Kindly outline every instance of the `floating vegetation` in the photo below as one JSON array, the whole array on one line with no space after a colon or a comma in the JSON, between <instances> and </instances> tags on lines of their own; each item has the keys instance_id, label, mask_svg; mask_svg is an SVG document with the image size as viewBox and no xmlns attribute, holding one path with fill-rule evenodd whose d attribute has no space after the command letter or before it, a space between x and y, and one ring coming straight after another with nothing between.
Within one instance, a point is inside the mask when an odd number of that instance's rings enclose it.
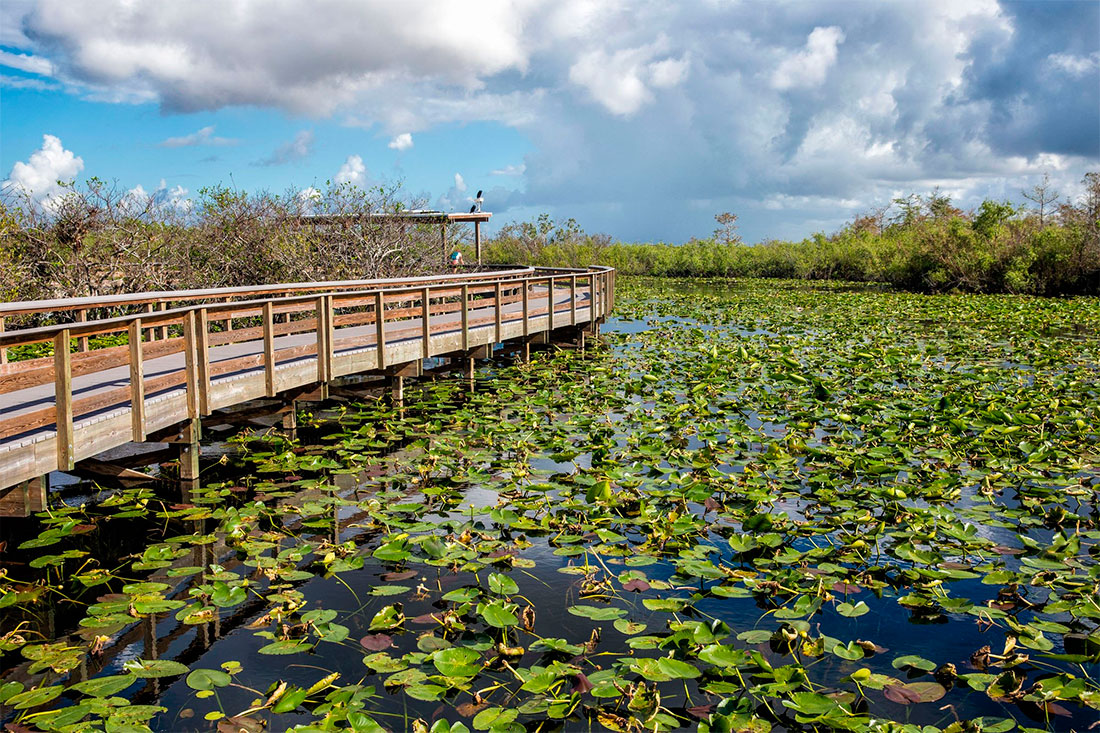
<instances>
[{"instance_id":1,"label":"floating vegetation","mask_svg":"<svg viewBox=\"0 0 1100 733\"><path fill-rule=\"evenodd\" d=\"M627 283L604 349L539 354L533 363L487 370L471 394L463 381L427 381L406 390L402 408L382 399L325 407L295 436L259 429L234 436L235 459L185 501L168 500L147 488L113 491L86 505L54 507L9 551L0 587L5 678L0 697L14 730L380 730L447 731L662 730L740 731L809 730L1013 731L1087 729L1100 716L1100 434L1100 304L1094 299L906 295L772 282L714 283L701 287Z\"/></svg>"}]
</instances>

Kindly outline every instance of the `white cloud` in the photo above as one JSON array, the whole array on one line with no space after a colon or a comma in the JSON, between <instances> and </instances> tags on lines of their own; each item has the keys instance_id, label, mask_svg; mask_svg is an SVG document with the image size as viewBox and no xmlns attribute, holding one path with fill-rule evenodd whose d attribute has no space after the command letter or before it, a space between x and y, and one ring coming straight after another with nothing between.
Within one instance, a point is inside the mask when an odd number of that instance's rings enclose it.
<instances>
[{"instance_id":1,"label":"white cloud","mask_svg":"<svg viewBox=\"0 0 1100 733\"><path fill-rule=\"evenodd\" d=\"M179 184L170 188L163 177L152 193L147 192L141 183L127 191L121 202L124 209L134 216L140 215L148 209L156 210L162 213L188 214L194 209L194 203L188 196L190 191Z\"/></svg>"},{"instance_id":2,"label":"white cloud","mask_svg":"<svg viewBox=\"0 0 1100 733\"><path fill-rule=\"evenodd\" d=\"M238 5L228 14L223 1L102 0L92 3L74 3L69 0L42 0L20 19L36 42L55 50L75 79L98 84L132 84L154 92L169 109L190 111L234 105L276 106L299 114L326 115L364 92L388 84L399 85L414 79L435 78L440 84L467 90L479 89L487 78L504 71L526 72L531 56L523 31L540 4L507 0L483 0L474 11L467 4L433 0L416 3L353 3L342 0L323 0L307 5L291 2Z\"/></svg>"},{"instance_id":3,"label":"white cloud","mask_svg":"<svg viewBox=\"0 0 1100 733\"><path fill-rule=\"evenodd\" d=\"M255 165L266 166L281 165L301 160L311 155L314 139L314 133L310 130L300 130L293 139L282 144L267 158L257 161Z\"/></svg>"},{"instance_id":4,"label":"white cloud","mask_svg":"<svg viewBox=\"0 0 1100 733\"><path fill-rule=\"evenodd\" d=\"M1100 52L1085 56L1076 56L1071 54L1061 53L1050 54L1047 58L1048 63L1053 67L1075 77L1083 76L1100 67Z\"/></svg>"},{"instance_id":5,"label":"white cloud","mask_svg":"<svg viewBox=\"0 0 1100 733\"><path fill-rule=\"evenodd\" d=\"M388 148L400 151L404 151L413 147L413 141L411 133L406 132L398 135L391 139L388 144Z\"/></svg>"},{"instance_id":6,"label":"white cloud","mask_svg":"<svg viewBox=\"0 0 1100 733\"><path fill-rule=\"evenodd\" d=\"M609 53L601 47L583 53L569 69L569 80L574 84L586 89L590 97L615 115L630 116L655 99L650 87L668 88L678 84L687 76L688 64L686 56L679 59L667 58L657 61L651 61L667 43L662 36L654 43Z\"/></svg>"},{"instance_id":7,"label":"white cloud","mask_svg":"<svg viewBox=\"0 0 1100 733\"><path fill-rule=\"evenodd\" d=\"M84 160L72 152L64 148L59 138L45 133L41 148L32 153L27 162L18 161L14 164L7 179L2 186L3 192L24 196L41 203L46 203L62 192L58 181L67 182L75 178L84 168Z\"/></svg>"},{"instance_id":8,"label":"white cloud","mask_svg":"<svg viewBox=\"0 0 1100 733\"><path fill-rule=\"evenodd\" d=\"M351 184L362 188L366 182L367 178L367 169L360 155L350 155L346 160L337 173L334 180L337 184Z\"/></svg>"},{"instance_id":9,"label":"white cloud","mask_svg":"<svg viewBox=\"0 0 1100 733\"><path fill-rule=\"evenodd\" d=\"M509 165L499 169L492 170L490 175L497 176L520 176L524 174L526 170L526 164L520 164L518 165Z\"/></svg>"},{"instance_id":10,"label":"white cloud","mask_svg":"<svg viewBox=\"0 0 1100 733\"><path fill-rule=\"evenodd\" d=\"M775 70L772 76L772 87L781 90L814 87L818 86L824 81L829 70L836 62L838 53L837 49L839 44L844 42L845 35L838 26L816 27L809 35L804 49L784 59Z\"/></svg>"},{"instance_id":11,"label":"white cloud","mask_svg":"<svg viewBox=\"0 0 1100 733\"><path fill-rule=\"evenodd\" d=\"M5 66L29 73L45 76L52 76L55 72L53 63L47 59L40 56L13 53L0 49L0 66Z\"/></svg>"},{"instance_id":12,"label":"white cloud","mask_svg":"<svg viewBox=\"0 0 1100 733\"><path fill-rule=\"evenodd\" d=\"M447 192L440 196L437 201L436 206L439 210L448 212L461 211L465 211L467 205L473 201L473 197L468 194L468 186L464 178L461 174L456 172L454 175L454 182Z\"/></svg>"},{"instance_id":13,"label":"white cloud","mask_svg":"<svg viewBox=\"0 0 1100 733\"><path fill-rule=\"evenodd\" d=\"M217 146L234 145L240 141L234 139L214 136L215 126L211 125L204 127L193 133L184 136L167 138L158 145L162 147L172 148L208 145Z\"/></svg>"},{"instance_id":14,"label":"white cloud","mask_svg":"<svg viewBox=\"0 0 1100 733\"><path fill-rule=\"evenodd\" d=\"M322 201L322 194L320 190L310 186L299 191L296 196L298 202L301 208L302 213L309 215L315 213L316 207L320 205Z\"/></svg>"}]
</instances>

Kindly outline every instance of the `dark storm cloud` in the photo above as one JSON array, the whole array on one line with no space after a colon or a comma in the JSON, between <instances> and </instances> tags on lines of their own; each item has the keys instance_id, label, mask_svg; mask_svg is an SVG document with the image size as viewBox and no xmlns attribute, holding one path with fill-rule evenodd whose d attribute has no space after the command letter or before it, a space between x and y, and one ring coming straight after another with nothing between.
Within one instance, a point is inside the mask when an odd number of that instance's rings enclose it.
<instances>
[{"instance_id":1,"label":"dark storm cloud","mask_svg":"<svg viewBox=\"0 0 1100 733\"><path fill-rule=\"evenodd\" d=\"M1100 4L1090 0L1085 2L1006 3L1002 6L1012 25L1012 34L985 33L976 38L968 51L965 96L960 102L988 101L992 110L986 120L985 133L996 151L1003 153L1030 156L1043 152L1094 157L1100 156L1100 127L1096 121L1100 107Z\"/></svg>"}]
</instances>

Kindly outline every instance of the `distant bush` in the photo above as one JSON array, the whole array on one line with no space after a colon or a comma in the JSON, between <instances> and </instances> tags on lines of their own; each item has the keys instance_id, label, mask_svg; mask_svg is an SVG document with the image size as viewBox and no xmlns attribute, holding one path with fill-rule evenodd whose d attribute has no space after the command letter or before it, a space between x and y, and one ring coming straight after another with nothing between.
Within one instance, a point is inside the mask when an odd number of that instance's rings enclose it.
<instances>
[{"instance_id":1,"label":"distant bush","mask_svg":"<svg viewBox=\"0 0 1100 733\"><path fill-rule=\"evenodd\" d=\"M895 201L891 207L856 219L832 235L817 234L797 242L771 240L748 246L730 233L730 220L718 217L721 227L713 239L693 240L681 245L613 243L608 236L584 234L572 220L558 226L545 214L535 222L510 225L484 247L486 261L568 267L604 264L630 275L691 277L767 277L880 282L911 290L930 292L960 291L1047 294L1100 294L1100 173L1089 173L1084 180L1086 191L1080 201L1064 203L1041 216L1004 202L984 201L975 211L962 212L937 192L926 198L915 195Z\"/></svg>"},{"instance_id":2,"label":"distant bush","mask_svg":"<svg viewBox=\"0 0 1100 733\"><path fill-rule=\"evenodd\" d=\"M311 189L276 195L264 192L253 194L219 186L201 190L194 201L171 200L123 191L96 178L82 185L67 185L61 194L42 204L9 189L0 201L0 299L7 301L163 290L241 286L265 283L398 277L439 272L443 266L439 226L376 216L399 213L419 204L400 201L397 187L364 190L348 185L334 185L322 194ZM347 224L316 225L309 215L343 216Z\"/></svg>"}]
</instances>

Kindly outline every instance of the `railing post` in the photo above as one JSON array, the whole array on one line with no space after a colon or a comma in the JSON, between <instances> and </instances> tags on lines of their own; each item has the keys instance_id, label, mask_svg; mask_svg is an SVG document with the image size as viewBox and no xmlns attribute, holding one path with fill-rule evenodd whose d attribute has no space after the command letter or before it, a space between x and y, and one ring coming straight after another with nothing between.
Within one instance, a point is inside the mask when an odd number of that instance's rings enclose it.
<instances>
[{"instance_id":1,"label":"railing post","mask_svg":"<svg viewBox=\"0 0 1100 733\"><path fill-rule=\"evenodd\" d=\"M262 310L264 352L265 386L265 394L269 397L276 396L275 383L274 334L274 321L273 304L270 300L264 302Z\"/></svg>"},{"instance_id":2,"label":"railing post","mask_svg":"<svg viewBox=\"0 0 1100 733\"><path fill-rule=\"evenodd\" d=\"M523 336L525 337L529 336L530 324L529 301L529 291L530 281L525 278L523 281L522 302L523 318Z\"/></svg>"},{"instance_id":3,"label":"railing post","mask_svg":"<svg viewBox=\"0 0 1100 733\"><path fill-rule=\"evenodd\" d=\"M160 340L166 340L168 337L168 329L167 325L162 325L159 329L158 336ZM168 307L168 302L161 302L159 308L160 311L165 311Z\"/></svg>"},{"instance_id":4,"label":"railing post","mask_svg":"<svg viewBox=\"0 0 1100 733\"><path fill-rule=\"evenodd\" d=\"M328 383L331 376L331 361L332 345L330 341L330 298L323 295L316 299L315 310L315 323L317 370L317 381L322 384Z\"/></svg>"},{"instance_id":5,"label":"railing post","mask_svg":"<svg viewBox=\"0 0 1100 733\"><path fill-rule=\"evenodd\" d=\"M199 417L199 410L196 363L197 359L196 328L196 319L194 311L187 311L184 315L182 322L185 362L185 384L188 413L188 418L193 421Z\"/></svg>"},{"instance_id":6,"label":"railing post","mask_svg":"<svg viewBox=\"0 0 1100 733\"><path fill-rule=\"evenodd\" d=\"M503 307L502 298L502 289L499 279L495 284L495 341L498 343L502 341L502 311Z\"/></svg>"},{"instance_id":7,"label":"railing post","mask_svg":"<svg viewBox=\"0 0 1100 733\"><path fill-rule=\"evenodd\" d=\"M422 307L421 310L423 341L423 358L430 358L430 287L424 287L421 292Z\"/></svg>"},{"instance_id":8,"label":"railing post","mask_svg":"<svg viewBox=\"0 0 1100 733\"><path fill-rule=\"evenodd\" d=\"M54 338L55 406L56 443L58 468L63 471L72 469L74 465L72 386L72 376L70 346L70 329L62 329Z\"/></svg>"},{"instance_id":9,"label":"railing post","mask_svg":"<svg viewBox=\"0 0 1100 733\"><path fill-rule=\"evenodd\" d=\"M78 350L81 352L87 352L89 349L89 340L87 336L81 336L78 340ZM87 309L79 309L77 315L77 319L79 323L87 323Z\"/></svg>"},{"instance_id":10,"label":"railing post","mask_svg":"<svg viewBox=\"0 0 1100 733\"><path fill-rule=\"evenodd\" d=\"M570 301L571 325L575 326L577 313L576 304L576 288L577 276L573 274L570 279Z\"/></svg>"},{"instance_id":11,"label":"railing post","mask_svg":"<svg viewBox=\"0 0 1100 733\"><path fill-rule=\"evenodd\" d=\"M550 276L548 279L548 325L547 332L554 330L554 277Z\"/></svg>"},{"instance_id":12,"label":"railing post","mask_svg":"<svg viewBox=\"0 0 1100 733\"><path fill-rule=\"evenodd\" d=\"M469 301L468 285L464 283L461 287L461 299L462 303L461 318L462 340L462 348L465 352L469 350L469 315L468 311Z\"/></svg>"},{"instance_id":13,"label":"railing post","mask_svg":"<svg viewBox=\"0 0 1100 733\"><path fill-rule=\"evenodd\" d=\"M150 302L145 304L144 308L144 312L151 314L154 312L155 307L154 303ZM157 330L154 326L149 329L149 340L153 341L157 339Z\"/></svg>"},{"instance_id":14,"label":"railing post","mask_svg":"<svg viewBox=\"0 0 1100 733\"><path fill-rule=\"evenodd\" d=\"M386 364L385 355L384 310L384 296L382 290L377 290L375 300L376 339L377 351L377 369L384 369Z\"/></svg>"},{"instance_id":15,"label":"railing post","mask_svg":"<svg viewBox=\"0 0 1100 733\"><path fill-rule=\"evenodd\" d=\"M0 347L0 365L6 364L8 360L7 351L7 347ZM5 317L0 315L0 334L3 334L5 330Z\"/></svg>"},{"instance_id":16,"label":"railing post","mask_svg":"<svg viewBox=\"0 0 1100 733\"><path fill-rule=\"evenodd\" d=\"M131 409L132 438L134 442L143 442L146 436L144 403L145 399L142 336L142 320L138 318L131 322L128 328Z\"/></svg>"},{"instance_id":17,"label":"railing post","mask_svg":"<svg viewBox=\"0 0 1100 733\"><path fill-rule=\"evenodd\" d=\"M209 356L209 325L208 312L206 308L200 308L197 315L196 341L197 345L197 360L199 379L199 408L202 415L210 414L210 398L211 382Z\"/></svg>"}]
</instances>

